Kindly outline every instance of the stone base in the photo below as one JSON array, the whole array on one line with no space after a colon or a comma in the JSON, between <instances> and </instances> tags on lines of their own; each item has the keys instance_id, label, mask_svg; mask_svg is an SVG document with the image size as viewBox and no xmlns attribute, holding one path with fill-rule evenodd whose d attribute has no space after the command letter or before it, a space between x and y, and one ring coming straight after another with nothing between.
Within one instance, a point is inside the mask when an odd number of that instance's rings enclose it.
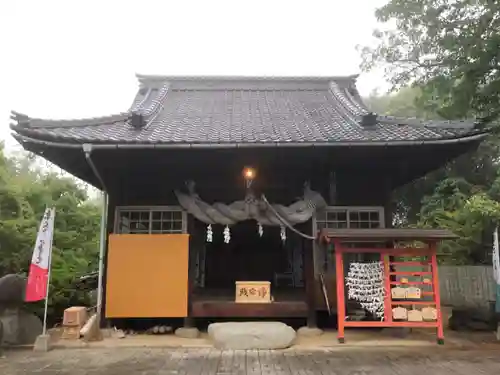
<instances>
[{"instance_id":1,"label":"stone base","mask_svg":"<svg viewBox=\"0 0 500 375\"><path fill-rule=\"evenodd\" d=\"M95 341L99 341L103 340L103 336L99 325L100 321L98 320L100 320L97 314L94 314L86 323L80 332L81 332L84 341L86 342Z\"/></svg>"},{"instance_id":2,"label":"stone base","mask_svg":"<svg viewBox=\"0 0 500 375\"><path fill-rule=\"evenodd\" d=\"M41 352L46 352L50 350L51 348L51 339L50 335L46 334L44 335L39 335L36 339L33 348L34 351Z\"/></svg>"},{"instance_id":3,"label":"stone base","mask_svg":"<svg viewBox=\"0 0 500 375\"><path fill-rule=\"evenodd\" d=\"M247 350L264 349L284 349L290 347L294 342L296 335L294 329L284 323L278 322L229 322L227 323L214 323L209 325L208 329L208 333L213 341L216 348L221 349Z\"/></svg>"},{"instance_id":4,"label":"stone base","mask_svg":"<svg viewBox=\"0 0 500 375\"><path fill-rule=\"evenodd\" d=\"M305 326L300 328L297 331L297 335L303 337L314 337L319 336L323 334L323 330L320 329L316 327L314 327L314 328Z\"/></svg>"},{"instance_id":5,"label":"stone base","mask_svg":"<svg viewBox=\"0 0 500 375\"><path fill-rule=\"evenodd\" d=\"M0 322L3 327L3 343L7 345L33 345L38 335L42 334L42 323L40 319L33 314L17 309L6 309L0 315Z\"/></svg>"},{"instance_id":6,"label":"stone base","mask_svg":"<svg viewBox=\"0 0 500 375\"><path fill-rule=\"evenodd\" d=\"M125 332L121 329L114 329L111 336L113 338L124 339L126 336Z\"/></svg>"},{"instance_id":7,"label":"stone base","mask_svg":"<svg viewBox=\"0 0 500 375\"><path fill-rule=\"evenodd\" d=\"M200 334L200 332L197 328L187 327L181 327L176 330L175 331L175 335L182 338L189 338L191 339L198 338Z\"/></svg>"},{"instance_id":8,"label":"stone base","mask_svg":"<svg viewBox=\"0 0 500 375\"><path fill-rule=\"evenodd\" d=\"M114 329L110 328L102 328L101 330L100 328L101 335L103 339L105 338L109 338L113 337Z\"/></svg>"}]
</instances>

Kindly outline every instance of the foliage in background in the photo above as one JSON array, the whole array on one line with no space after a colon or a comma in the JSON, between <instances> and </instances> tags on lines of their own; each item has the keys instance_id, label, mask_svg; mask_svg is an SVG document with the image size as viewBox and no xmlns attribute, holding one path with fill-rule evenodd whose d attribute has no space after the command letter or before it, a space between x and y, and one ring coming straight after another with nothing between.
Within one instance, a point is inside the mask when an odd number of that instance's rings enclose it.
<instances>
[{"instance_id":1,"label":"foliage in background","mask_svg":"<svg viewBox=\"0 0 500 375\"><path fill-rule=\"evenodd\" d=\"M479 123L496 125L500 112L500 1L486 0L389 0L387 4L376 11L376 16L384 29L374 31L375 45L362 47L362 69L383 68L396 94L381 96L373 95L367 100L372 110L402 116L449 119L477 118ZM460 240L447 242L441 246L442 261L453 263L485 263L491 261L491 232L500 220L500 181L499 172L500 138L493 133L475 152L463 156L395 193L394 202L396 221L401 225L449 228L460 236Z\"/></svg>"},{"instance_id":2,"label":"foliage in background","mask_svg":"<svg viewBox=\"0 0 500 375\"><path fill-rule=\"evenodd\" d=\"M500 112L500 13L500 2L488 0L391 0L376 11L376 17L386 28L373 32L376 42L374 46L367 46L362 49L363 59L362 69L369 70L376 66L385 68L386 76L398 90L411 84L421 89L420 106L447 119L467 118L473 116L487 122L498 119Z\"/></svg>"},{"instance_id":3,"label":"foliage in background","mask_svg":"<svg viewBox=\"0 0 500 375\"><path fill-rule=\"evenodd\" d=\"M496 224L500 222L500 180L498 160L500 141L496 135L491 135L476 151L463 156L449 163L444 167L394 192L393 199L393 211L396 225L435 228L448 228L460 237L457 241L447 241L440 246L441 261L450 264L478 264L491 262L492 232ZM366 104L375 112L405 117L440 118L437 114L421 107L419 99L420 90L416 88L404 88L396 93L385 95L372 95L365 99Z\"/></svg>"},{"instance_id":4,"label":"foliage in background","mask_svg":"<svg viewBox=\"0 0 500 375\"><path fill-rule=\"evenodd\" d=\"M49 305L50 309L49 314L56 319L60 317L63 309L72 304L87 303L85 294L77 291L71 285L75 277L97 269L100 208L97 202L89 200L85 187L80 185L72 177L64 177L57 173L40 167L36 163L36 159L26 154L15 156L6 156L0 145L0 275L11 273L22 273L27 274L39 225L46 206L55 206L56 210ZM43 302L27 306L39 313L43 310Z\"/></svg>"}]
</instances>

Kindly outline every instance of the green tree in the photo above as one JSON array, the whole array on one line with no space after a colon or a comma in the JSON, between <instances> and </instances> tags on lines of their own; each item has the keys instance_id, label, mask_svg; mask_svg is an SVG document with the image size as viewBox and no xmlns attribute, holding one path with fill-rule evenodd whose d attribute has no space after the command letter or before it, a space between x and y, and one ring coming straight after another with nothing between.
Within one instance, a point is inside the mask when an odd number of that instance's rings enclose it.
<instances>
[{"instance_id":1,"label":"green tree","mask_svg":"<svg viewBox=\"0 0 500 375\"><path fill-rule=\"evenodd\" d=\"M0 275L11 273L27 274L40 221L47 206L54 206L56 210L49 305L52 318L56 319L60 317L63 309L71 304L86 303L85 295L71 288L74 278L97 268L100 215L100 208L96 202L88 199L85 186L70 177L66 177L41 167L33 156L25 153L18 155L6 156L2 147L0 147ZM43 303L29 305L41 314Z\"/></svg>"},{"instance_id":2,"label":"green tree","mask_svg":"<svg viewBox=\"0 0 500 375\"><path fill-rule=\"evenodd\" d=\"M498 209L500 198L500 182L497 159L499 142L493 135L476 151L452 161L442 168L429 174L422 178L395 191L393 195L393 211L398 225L408 226L448 228L459 236L459 240L443 243L440 247L440 261L457 264L490 262L491 234L498 221ZM439 117L428 109L420 107L421 103L418 99L421 91L417 88L405 88L394 93L385 95L372 95L366 99L367 105L376 112L405 117L418 116L428 118Z\"/></svg>"},{"instance_id":3,"label":"green tree","mask_svg":"<svg viewBox=\"0 0 500 375\"><path fill-rule=\"evenodd\" d=\"M382 66L396 93L383 98L370 99L374 106L382 107L387 113L412 117L455 119L472 118L480 119L479 123L497 122L500 112L500 2L487 0L389 0L387 4L376 11L376 17L382 24L383 30L374 31L375 45L362 48L362 69L367 70ZM439 170L395 192L394 204L396 215L402 225L414 225L450 228L461 238L443 245L441 249L447 260L456 263L489 261L489 250L491 246L491 231L498 222L497 217L500 187L498 171L500 139L493 133L476 152L460 157Z\"/></svg>"},{"instance_id":4,"label":"green tree","mask_svg":"<svg viewBox=\"0 0 500 375\"><path fill-rule=\"evenodd\" d=\"M362 48L363 61L362 69L369 70L376 66L384 66L387 77L397 89L411 84L421 88L422 94L419 98L423 107L447 119L464 118L474 116L488 122L497 119L500 114L500 26L500 2L489 0L392 0L376 11L376 18L384 24L384 30L375 30L376 46Z\"/></svg>"}]
</instances>

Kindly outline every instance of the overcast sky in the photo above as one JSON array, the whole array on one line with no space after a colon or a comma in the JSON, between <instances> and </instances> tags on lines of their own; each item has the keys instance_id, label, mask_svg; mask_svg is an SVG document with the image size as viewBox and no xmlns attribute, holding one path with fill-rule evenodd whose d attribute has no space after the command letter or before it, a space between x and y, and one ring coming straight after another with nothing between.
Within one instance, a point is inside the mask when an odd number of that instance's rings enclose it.
<instances>
[{"instance_id":1,"label":"overcast sky","mask_svg":"<svg viewBox=\"0 0 500 375\"><path fill-rule=\"evenodd\" d=\"M223 1L165 0L161 1L135 0L0 0L0 138L5 140L8 147L12 148L16 143L9 135L9 114L12 109L35 117L52 118L72 118L105 115L126 110L134 96L137 85L135 74L202 75L344 75L359 73L359 55L355 45L370 43L372 30L377 26L373 11L388 0L311 0L303 1L281 0ZM380 72L360 76L358 87L363 95L376 88L385 86Z\"/></svg>"}]
</instances>

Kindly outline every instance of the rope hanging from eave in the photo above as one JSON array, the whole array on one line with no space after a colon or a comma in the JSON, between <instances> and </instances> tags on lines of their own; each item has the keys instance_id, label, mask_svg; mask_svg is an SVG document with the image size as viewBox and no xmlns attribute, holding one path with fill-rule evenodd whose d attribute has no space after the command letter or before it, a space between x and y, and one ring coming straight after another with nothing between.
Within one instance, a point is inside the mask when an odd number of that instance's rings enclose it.
<instances>
[{"instance_id":1,"label":"rope hanging from eave","mask_svg":"<svg viewBox=\"0 0 500 375\"><path fill-rule=\"evenodd\" d=\"M315 236L311 236L303 233L298 230L291 225L288 221L281 216L269 202L265 196L266 195L262 194L261 198L263 202L267 205L267 208L271 210L281 223L289 229L302 237L311 240L315 240L316 238Z\"/></svg>"}]
</instances>

